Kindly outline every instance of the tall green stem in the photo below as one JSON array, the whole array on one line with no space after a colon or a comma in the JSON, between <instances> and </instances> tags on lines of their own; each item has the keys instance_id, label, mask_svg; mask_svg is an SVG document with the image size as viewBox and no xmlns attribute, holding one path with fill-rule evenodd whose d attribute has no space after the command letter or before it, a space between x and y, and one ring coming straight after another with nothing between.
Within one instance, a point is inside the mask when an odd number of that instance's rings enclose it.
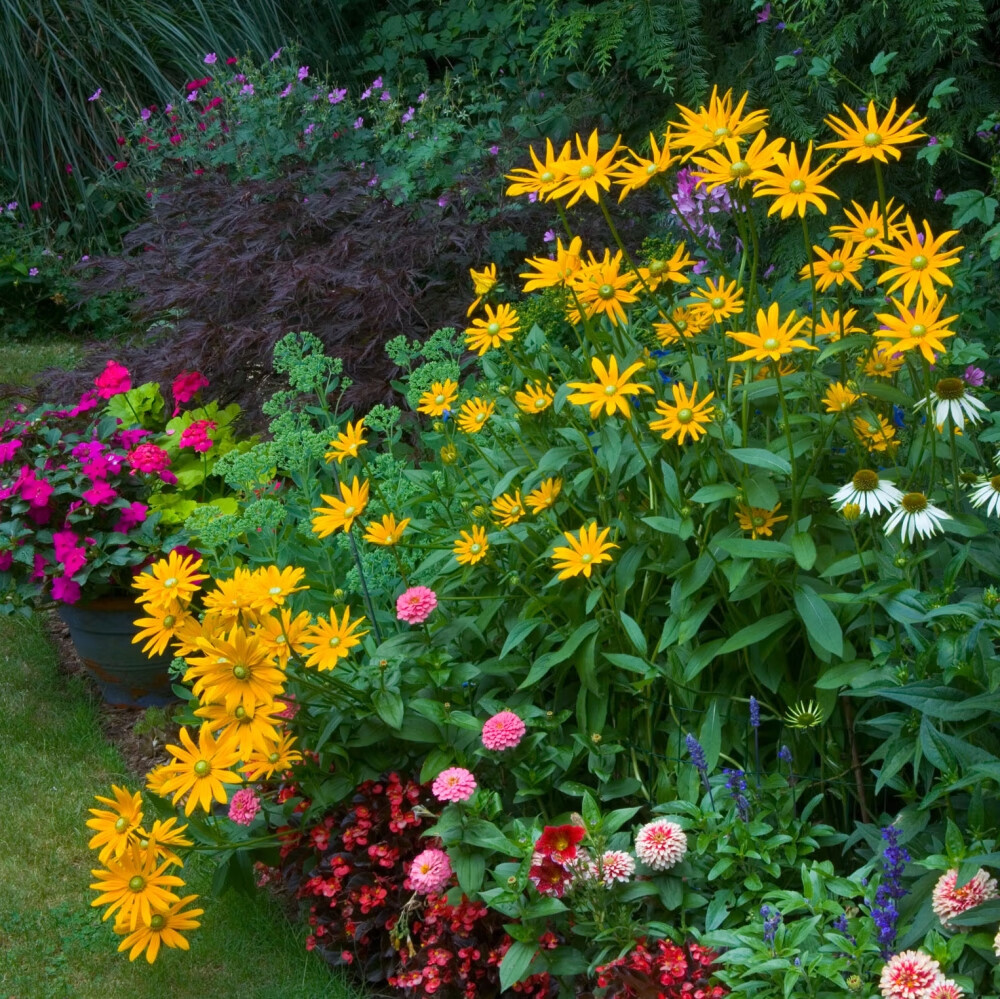
<instances>
[{"instance_id":1,"label":"tall green stem","mask_svg":"<svg viewBox=\"0 0 1000 999\"><path fill-rule=\"evenodd\" d=\"M799 499L795 457L789 417L790 415L785 398L779 365L775 364L774 368L781 412L781 417L787 445L791 472L792 510L792 525L794 533L798 531L798 521Z\"/></svg>"}]
</instances>

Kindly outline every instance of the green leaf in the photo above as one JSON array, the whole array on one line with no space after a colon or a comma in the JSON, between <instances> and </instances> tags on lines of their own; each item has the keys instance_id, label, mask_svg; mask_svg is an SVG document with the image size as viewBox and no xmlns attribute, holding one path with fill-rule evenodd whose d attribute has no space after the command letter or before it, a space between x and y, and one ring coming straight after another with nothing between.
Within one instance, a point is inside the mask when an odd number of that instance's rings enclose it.
<instances>
[{"instance_id":1,"label":"green leaf","mask_svg":"<svg viewBox=\"0 0 1000 999\"><path fill-rule=\"evenodd\" d=\"M662 533L674 535L678 535L681 524L680 520L659 516L643 517L642 522L646 524L656 531Z\"/></svg>"},{"instance_id":2,"label":"green leaf","mask_svg":"<svg viewBox=\"0 0 1000 999\"><path fill-rule=\"evenodd\" d=\"M494 824L483 819L472 819L466 824L463 835L463 841L470 844L501 853L507 858L519 856L519 850Z\"/></svg>"},{"instance_id":3,"label":"green leaf","mask_svg":"<svg viewBox=\"0 0 1000 999\"><path fill-rule=\"evenodd\" d=\"M519 941L515 941L508 950L501 961L499 972L501 992L505 992L526 977L537 948L535 943L526 943Z\"/></svg>"},{"instance_id":4,"label":"green leaf","mask_svg":"<svg viewBox=\"0 0 1000 999\"><path fill-rule=\"evenodd\" d=\"M993 224L998 206L998 201L981 190L972 189L953 193L945 198L945 203L956 207L950 224L956 227L960 227L970 221L978 221L988 226Z\"/></svg>"},{"instance_id":5,"label":"green leaf","mask_svg":"<svg viewBox=\"0 0 1000 999\"><path fill-rule=\"evenodd\" d=\"M884 50L879 52L870 65L870 70L873 76L877 76L885 74L888 70L889 64L899 54L895 52L886 53Z\"/></svg>"},{"instance_id":6,"label":"green leaf","mask_svg":"<svg viewBox=\"0 0 1000 999\"><path fill-rule=\"evenodd\" d=\"M797 65L798 60L797 56L791 55L779 55L775 61L775 71L780 72L784 69Z\"/></svg>"},{"instance_id":7,"label":"green leaf","mask_svg":"<svg viewBox=\"0 0 1000 999\"><path fill-rule=\"evenodd\" d=\"M741 463L785 474L791 474L791 466L786 458L761 448L731 448L727 453Z\"/></svg>"},{"instance_id":8,"label":"green leaf","mask_svg":"<svg viewBox=\"0 0 1000 999\"><path fill-rule=\"evenodd\" d=\"M876 562L876 555L872 552L862 552L864 553L851 555L835 561L819 574L823 578L830 578L851 573L857 572L863 567L867 568Z\"/></svg>"},{"instance_id":9,"label":"green leaf","mask_svg":"<svg viewBox=\"0 0 1000 999\"><path fill-rule=\"evenodd\" d=\"M482 886L485 873L485 859L481 853L463 846L453 847L449 852L449 857L459 882L460 889L471 898Z\"/></svg>"},{"instance_id":10,"label":"green leaf","mask_svg":"<svg viewBox=\"0 0 1000 999\"><path fill-rule=\"evenodd\" d=\"M761 641L766 638L795 618L792 612L787 610L766 617L751 624L739 630L727 640L719 651L719 654L726 654L746 647Z\"/></svg>"},{"instance_id":11,"label":"green leaf","mask_svg":"<svg viewBox=\"0 0 1000 999\"><path fill-rule=\"evenodd\" d=\"M738 490L736 486L730 483L718 483L704 486L696 491L691 497L691 501L696 503L705 504L725 499L735 498L738 494Z\"/></svg>"},{"instance_id":12,"label":"green leaf","mask_svg":"<svg viewBox=\"0 0 1000 999\"><path fill-rule=\"evenodd\" d=\"M386 689L380 689L373 692L372 699L377 715L390 727L397 730L401 728L404 716L404 704L401 696L397 691Z\"/></svg>"},{"instance_id":13,"label":"green leaf","mask_svg":"<svg viewBox=\"0 0 1000 999\"><path fill-rule=\"evenodd\" d=\"M511 650L515 648L522 643L538 625L545 623L543 618L531 618L527 620L519 621L510 631L500 653L499 659L503 660Z\"/></svg>"},{"instance_id":14,"label":"green leaf","mask_svg":"<svg viewBox=\"0 0 1000 999\"><path fill-rule=\"evenodd\" d=\"M783 542L736 537L729 537L718 540L718 546L733 556L740 558L762 558L771 559L788 558L794 555L791 546Z\"/></svg>"},{"instance_id":15,"label":"green leaf","mask_svg":"<svg viewBox=\"0 0 1000 999\"><path fill-rule=\"evenodd\" d=\"M875 673L869 660L855 660L853 661L840 663L826 670L815 683L816 689L838 689L843 686L852 685L855 680L869 673Z\"/></svg>"},{"instance_id":16,"label":"green leaf","mask_svg":"<svg viewBox=\"0 0 1000 999\"><path fill-rule=\"evenodd\" d=\"M636 651L645 656L648 652L646 640L641 626L629 615L623 611L619 615L626 633Z\"/></svg>"},{"instance_id":17,"label":"green leaf","mask_svg":"<svg viewBox=\"0 0 1000 999\"><path fill-rule=\"evenodd\" d=\"M804 531L794 534L791 540L791 546L797 564L805 571L811 570L817 558L816 548L811 536Z\"/></svg>"},{"instance_id":18,"label":"green leaf","mask_svg":"<svg viewBox=\"0 0 1000 999\"><path fill-rule=\"evenodd\" d=\"M843 655L843 635L841 627L835 615L820 595L810 588L801 584L796 586L792 596L799 615L808 632L810 639L820 647L837 656Z\"/></svg>"},{"instance_id":19,"label":"green leaf","mask_svg":"<svg viewBox=\"0 0 1000 999\"><path fill-rule=\"evenodd\" d=\"M519 685L518 689L525 689L532 686L555 666L569 658L586 638L598 631L599 627L597 621L591 620L577 628L563 644L559 649L543 654L536 659L524 681Z\"/></svg>"}]
</instances>

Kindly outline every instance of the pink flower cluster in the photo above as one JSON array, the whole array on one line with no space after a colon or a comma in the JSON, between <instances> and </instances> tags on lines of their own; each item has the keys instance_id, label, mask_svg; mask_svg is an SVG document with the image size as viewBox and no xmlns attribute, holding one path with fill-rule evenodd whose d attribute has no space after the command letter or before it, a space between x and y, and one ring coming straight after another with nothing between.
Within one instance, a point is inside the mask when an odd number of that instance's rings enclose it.
<instances>
[{"instance_id":1,"label":"pink flower cluster","mask_svg":"<svg viewBox=\"0 0 1000 999\"><path fill-rule=\"evenodd\" d=\"M526 726L522 719L512 711L506 710L494 715L484 723L482 733L482 741L485 748L492 751L503 751L517 746L526 732Z\"/></svg>"},{"instance_id":2,"label":"pink flower cluster","mask_svg":"<svg viewBox=\"0 0 1000 999\"><path fill-rule=\"evenodd\" d=\"M209 431L216 429L218 424L208 419L195 421L185 428L181 435L179 442L179 448L191 447L195 452L208 452L215 442L208 436Z\"/></svg>"},{"instance_id":3,"label":"pink flower cluster","mask_svg":"<svg viewBox=\"0 0 1000 999\"><path fill-rule=\"evenodd\" d=\"M437 606L437 597L433 590L423 586L414 586L406 590L397 600L397 618L409 624L419 624L424 622Z\"/></svg>"},{"instance_id":4,"label":"pink flower cluster","mask_svg":"<svg viewBox=\"0 0 1000 999\"><path fill-rule=\"evenodd\" d=\"M463 802L468 800L477 788L477 783L472 773L465 768L457 767L452 767L441 772L432 783L432 792L438 800L448 802Z\"/></svg>"},{"instance_id":5,"label":"pink flower cluster","mask_svg":"<svg viewBox=\"0 0 1000 999\"><path fill-rule=\"evenodd\" d=\"M129 452L127 458L132 474L139 472L150 474L157 474L162 481L171 485L176 484L177 480L176 476L168 470L171 461L167 451L154 444L140 444Z\"/></svg>"},{"instance_id":6,"label":"pink flower cluster","mask_svg":"<svg viewBox=\"0 0 1000 999\"><path fill-rule=\"evenodd\" d=\"M94 379L94 384L97 389L98 396L103 399L109 399L114 396L129 391L131 387L131 377L129 371L123 366L112 360L109 360L103 372Z\"/></svg>"},{"instance_id":7,"label":"pink flower cluster","mask_svg":"<svg viewBox=\"0 0 1000 999\"><path fill-rule=\"evenodd\" d=\"M172 416L178 416L181 404L191 401L202 388L208 387L209 381L204 375L197 371L184 371L175 377L172 383L171 390L175 402L175 406Z\"/></svg>"},{"instance_id":8,"label":"pink flower cluster","mask_svg":"<svg viewBox=\"0 0 1000 999\"><path fill-rule=\"evenodd\" d=\"M884 966L881 973L879 986L883 999L962 999L964 993L960 987L942 973L938 962L922 952L910 950L894 955Z\"/></svg>"}]
</instances>

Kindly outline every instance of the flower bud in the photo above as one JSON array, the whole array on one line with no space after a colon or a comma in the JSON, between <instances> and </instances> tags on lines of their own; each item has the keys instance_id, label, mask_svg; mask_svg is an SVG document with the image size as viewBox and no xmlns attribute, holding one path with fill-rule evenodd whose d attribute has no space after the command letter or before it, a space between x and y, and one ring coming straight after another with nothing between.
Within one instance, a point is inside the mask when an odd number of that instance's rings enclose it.
<instances>
[{"instance_id":1,"label":"flower bud","mask_svg":"<svg viewBox=\"0 0 1000 999\"><path fill-rule=\"evenodd\" d=\"M338 588L334 590L332 595L334 600L337 601L343 600L346 595L344 589Z\"/></svg>"},{"instance_id":2,"label":"flower bud","mask_svg":"<svg viewBox=\"0 0 1000 999\"><path fill-rule=\"evenodd\" d=\"M995 586L990 586L985 589L982 596L982 601L987 608L994 609L1000 602L1000 593Z\"/></svg>"},{"instance_id":3,"label":"flower bud","mask_svg":"<svg viewBox=\"0 0 1000 999\"><path fill-rule=\"evenodd\" d=\"M447 444L442 447L439 452L442 462L447 465L453 464L457 461L459 456L457 447L452 444Z\"/></svg>"},{"instance_id":4,"label":"flower bud","mask_svg":"<svg viewBox=\"0 0 1000 999\"><path fill-rule=\"evenodd\" d=\"M840 511L845 521L852 523L858 520L861 514L861 506L855 503L847 503Z\"/></svg>"}]
</instances>

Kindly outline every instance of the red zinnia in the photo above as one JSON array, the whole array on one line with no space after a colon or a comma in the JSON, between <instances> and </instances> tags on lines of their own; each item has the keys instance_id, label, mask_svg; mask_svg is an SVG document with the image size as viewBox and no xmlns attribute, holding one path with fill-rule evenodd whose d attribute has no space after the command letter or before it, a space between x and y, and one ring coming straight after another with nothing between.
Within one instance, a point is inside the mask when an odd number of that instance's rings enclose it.
<instances>
[{"instance_id":1,"label":"red zinnia","mask_svg":"<svg viewBox=\"0 0 1000 999\"><path fill-rule=\"evenodd\" d=\"M574 859L577 851L576 847L584 838L586 831L583 826L572 824L558 826L545 826L542 835L534 845L535 851L558 863L562 863Z\"/></svg>"}]
</instances>

